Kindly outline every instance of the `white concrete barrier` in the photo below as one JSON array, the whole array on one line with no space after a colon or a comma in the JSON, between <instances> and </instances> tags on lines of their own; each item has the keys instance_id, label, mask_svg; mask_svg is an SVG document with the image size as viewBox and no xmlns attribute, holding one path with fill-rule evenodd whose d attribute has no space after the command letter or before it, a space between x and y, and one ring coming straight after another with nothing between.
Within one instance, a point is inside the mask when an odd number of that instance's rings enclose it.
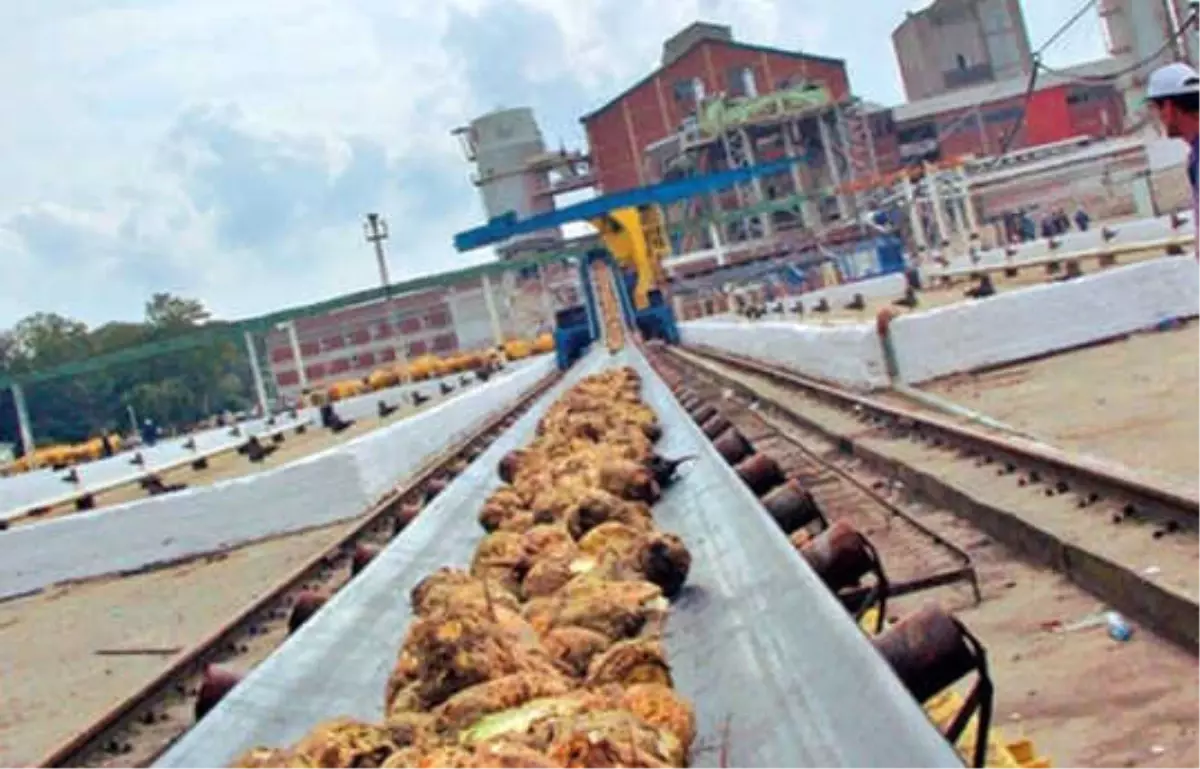
<instances>
[{"instance_id":1,"label":"white concrete barrier","mask_svg":"<svg viewBox=\"0 0 1200 769\"><path fill-rule=\"evenodd\" d=\"M424 412L315 455L249 476L20 527L0 533L0 598L23 594L60 582L122 572L226 549L243 543L357 517L384 492L521 395L554 368L554 360L544 356Z\"/></svg>"},{"instance_id":2,"label":"white concrete barrier","mask_svg":"<svg viewBox=\"0 0 1200 769\"><path fill-rule=\"evenodd\" d=\"M362 477L365 491L370 498L375 499L396 484L397 480L411 474L424 462L482 425L486 418L498 408L513 401L551 371L556 364L550 356L543 356L502 377L494 379L387 428L375 431L343 446L344 450L354 456Z\"/></svg>"},{"instance_id":3,"label":"white concrete barrier","mask_svg":"<svg viewBox=\"0 0 1200 769\"><path fill-rule=\"evenodd\" d=\"M757 322L752 324L712 319L680 323L682 339L685 344L706 346L776 364L809 376L857 389L869 389L888 385L888 379L881 345L873 324L858 323L819 327L786 322Z\"/></svg>"},{"instance_id":4,"label":"white concrete barrier","mask_svg":"<svg viewBox=\"0 0 1200 769\"><path fill-rule=\"evenodd\" d=\"M1092 343L1151 327L1165 319L1196 316L1200 308L1200 271L1195 260L1187 257L1167 257L1108 270L1061 283L1050 283L999 294L983 300L968 301L899 317L891 323L890 332L900 379L911 385L955 373L994 366Z\"/></svg>"},{"instance_id":5,"label":"white concrete barrier","mask_svg":"<svg viewBox=\"0 0 1200 769\"><path fill-rule=\"evenodd\" d=\"M969 301L900 316L891 323L890 334L899 380L912 385L956 373L967 372L1049 354L1151 328L1163 320L1200 315L1200 266L1190 257L1165 257L1109 270L1067 281L1043 284L999 294L983 300ZM722 350L781 366L809 376L857 389L884 387L889 384L883 352L874 324L858 323L824 326L765 321L746 323L738 320L706 319L679 324L683 342Z\"/></svg>"}]
</instances>

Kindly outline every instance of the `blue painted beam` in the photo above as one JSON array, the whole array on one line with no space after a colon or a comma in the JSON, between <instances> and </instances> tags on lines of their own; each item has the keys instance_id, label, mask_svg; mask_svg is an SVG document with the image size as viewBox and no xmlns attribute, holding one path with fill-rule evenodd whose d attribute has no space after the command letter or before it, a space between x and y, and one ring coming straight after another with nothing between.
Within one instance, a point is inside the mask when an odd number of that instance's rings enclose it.
<instances>
[{"instance_id":1,"label":"blue painted beam","mask_svg":"<svg viewBox=\"0 0 1200 769\"><path fill-rule=\"evenodd\" d=\"M805 160L803 155L754 166L667 182L606 195L519 221L512 212L490 220L486 225L459 233L454 238L455 247L460 253L496 243L515 236L555 227L572 222L591 220L615 209L653 204L663 205L695 197L708 192L731 187L758 177L788 170L794 163Z\"/></svg>"}]
</instances>

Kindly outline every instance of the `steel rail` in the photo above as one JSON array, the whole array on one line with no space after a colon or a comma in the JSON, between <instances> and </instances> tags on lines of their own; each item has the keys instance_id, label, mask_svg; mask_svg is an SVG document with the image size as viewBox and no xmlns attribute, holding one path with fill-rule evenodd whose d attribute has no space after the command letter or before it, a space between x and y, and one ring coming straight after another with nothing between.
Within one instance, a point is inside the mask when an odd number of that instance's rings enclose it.
<instances>
[{"instance_id":1,"label":"steel rail","mask_svg":"<svg viewBox=\"0 0 1200 769\"><path fill-rule=\"evenodd\" d=\"M704 347L685 347L691 352L804 390L828 402L851 409L861 408L860 416L881 420L885 425L933 440L951 441L992 461L1002 458L1013 459L1049 470L1051 475L1084 480L1093 492L1100 490L1130 498L1132 503L1144 506L1136 514L1164 519L1189 528L1196 528L1200 521L1200 498L1185 491L1163 487L1125 468L1090 457L1072 454L1052 446L1015 436L1001 436L951 422L941 417L886 403L872 397L855 393L783 368L739 355ZM1014 473L1017 468L1011 466L1005 472Z\"/></svg>"},{"instance_id":2,"label":"steel rail","mask_svg":"<svg viewBox=\"0 0 1200 769\"><path fill-rule=\"evenodd\" d=\"M479 443L490 442L498 432L506 428L563 375L556 371L541 379L516 401L491 417L470 435L428 461L402 485L389 492L362 513L364 518L334 543L309 559L199 642L184 650L151 680L111 708L83 729L56 747L37 762L40 767L78 766L82 757L105 750L100 743L141 714L160 696L168 692L176 681L196 675L211 659L230 647L246 627L265 616L324 569L347 554L347 550L365 537L394 522L393 517L405 503L441 474L444 467L472 450ZM155 751L156 756L171 745L172 739Z\"/></svg>"},{"instance_id":3,"label":"steel rail","mask_svg":"<svg viewBox=\"0 0 1200 769\"><path fill-rule=\"evenodd\" d=\"M1163 487L1122 467L1079 456L1024 438L992 434L949 422L943 418L897 406L743 356L701 347L684 347L682 352L667 347L669 354L692 366L715 363L767 379L852 415L861 423L889 431L892 438L911 440L945 450L958 451L961 461L973 461L977 468L994 467L997 475L1013 477L1020 486L1043 490L1046 497L1071 497L1084 516L1094 507L1109 506L1104 521L1140 520L1159 526L1152 535L1156 538L1182 530L1194 532L1200 519L1200 506L1194 493ZM1028 518L1002 504L991 504L949 484L928 478L919 467L911 467L803 416L794 406L786 406L759 392L758 401L778 408L834 440L845 442L847 451L886 466L898 476L959 509L958 513L1037 564L1062 574L1088 592L1145 623L1147 627L1194 654L1200 653L1200 633L1195 620L1200 604L1188 591L1147 577L1139 569ZM729 376L708 369L718 380Z\"/></svg>"}]
</instances>

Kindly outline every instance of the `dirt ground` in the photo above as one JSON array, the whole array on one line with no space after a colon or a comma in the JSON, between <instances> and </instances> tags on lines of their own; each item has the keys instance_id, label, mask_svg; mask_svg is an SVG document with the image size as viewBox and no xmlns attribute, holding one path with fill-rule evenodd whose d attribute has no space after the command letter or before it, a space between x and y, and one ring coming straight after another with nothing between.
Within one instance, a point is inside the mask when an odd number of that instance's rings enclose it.
<instances>
[{"instance_id":1,"label":"dirt ground","mask_svg":"<svg viewBox=\"0 0 1200 769\"><path fill-rule=\"evenodd\" d=\"M317 425L310 425L304 434L297 435L293 429L286 432L284 443L278 444L278 449L259 463L252 464L243 456L231 451L210 458L206 469L198 471L186 465L159 475L165 484L185 483L190 487L201 487L225 480L247 476L308 456L349 441L383 426L393 424L442 401L435 398L418 408L404 406L384 419L373 416L357 419L352 426L341 433L335 434ZM96 509L106 507L148 497L147 493L134 482L95 496ZM17 526L72 514L76 511L73 505L62 505L45 514L14 519L9 525Z\"/></svg>"},{"instance_id":2,"label":"dirt ground","mask_svg":"<svg viewBox=\"0 0 1200 769\"><path fill-rule=\"evenodd\" d=\"M922 387L927 391L983 413L1059 447L1115 461L1139 471L1172 479L1182 486L1195 488L1200 471L1200 324L1192 322L1179 329L1133 335L1127 339L981 373L959 375Z\"/></svg>"},{"instance_id":3,"label":"dirt ground","mask_svg":"<svg viewBox=\"0 0 1200 769\"><path fill-rule=\"evenodd\" d=\"M1015 559L1012 553L953 512L922 503L901 490L892 498L927 526L969 552L979 576L984 602L973 606L968 588L958 586L907 596L890 604L889 615L898 619L930 599L953 611L985 646L996 687L995 727L1006 742L1028 737L1039 754L1056 766L1195 766L1200 762L1197 723L1200 712L1197 658L1139 627L1125 644L1110 639L1102 626L1061 632L1057 630L1105 610L1101 602L1057 574ZM1084 544L1139 571L1149 564L1161 569L1156 580L1196 597L1200 548L1193 534L1154 540L1145 525L1109 525L1106 512L1082 515L1068 499L1032 494L1012 481L928 447L880 435L846 413L756 377L714 363L706 365L801 413L837 435L845 435L891 459L940 479L961 490L999 504L1064 539ZM879 543L887 572L905 576L928 572L928 547L907 549L876 520L861 517L861 512L829 508L830 517L857 516L852 522ZM811 446L857 474L865 472L858 460L839 455L825 439L817 439Z\"/></svg>"},{"instance_id":4,"label":"dirt ground","mask_svg":"<svg viewBox=\"0 0 1200 769\"><path fill-rule=\"evenodd\" d=\"M254 544L223 554L152 572L58 587L37 595L0 603L0 766L28 766L159 673L172 657L170 653L123 656L99 656L98 650L143 648L184 649L198 642L292 570L335 541L353 522L340 524Z\"/></svg>"}]
</instances>

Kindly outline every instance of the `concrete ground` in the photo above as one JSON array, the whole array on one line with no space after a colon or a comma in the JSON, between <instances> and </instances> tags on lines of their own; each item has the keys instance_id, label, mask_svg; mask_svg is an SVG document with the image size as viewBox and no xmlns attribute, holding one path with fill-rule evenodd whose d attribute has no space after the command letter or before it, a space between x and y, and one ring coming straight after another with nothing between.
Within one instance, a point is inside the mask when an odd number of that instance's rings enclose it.
<instances>
[{"instance_id":1,"label":"concrete ground","mask_svg":"<svg viewBox=\"0 0 1200 769\"><path fill-rule=\"evenodd\" d=\"M58 586L39 594L0 603L0 766L29 766L157 675L177 651L192 646L269 589L284 576L330 545L356 522L347 522L254 544L156 571ZM99 652L144 650L112 657Z\"/></svg>"}]
</instances>

